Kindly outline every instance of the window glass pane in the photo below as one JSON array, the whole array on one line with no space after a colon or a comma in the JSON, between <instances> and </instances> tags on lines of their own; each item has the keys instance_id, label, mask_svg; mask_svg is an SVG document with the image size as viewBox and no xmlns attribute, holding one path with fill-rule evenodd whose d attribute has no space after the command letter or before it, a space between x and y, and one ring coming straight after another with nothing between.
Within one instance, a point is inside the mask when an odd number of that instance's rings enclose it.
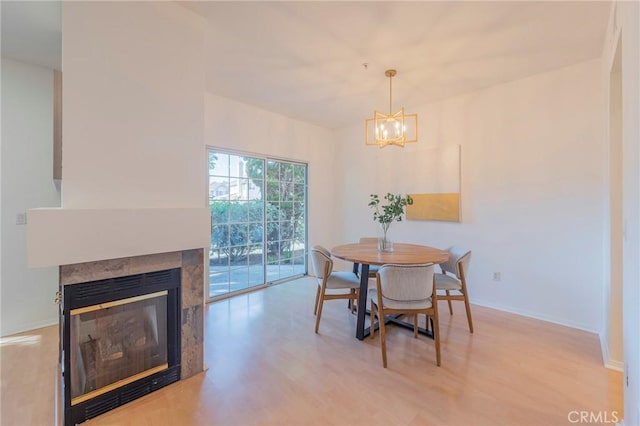
<instances>
[{"instance_id":1,"label":"window glass pane","mask_svg":"<svg viewBox=\"0 0 640 426\"><path fill-rule=\"evenodd\" d=\"M293 237L294 238L300 243L304 243L305 237L305 227L303 219L300 219L300 220L293 224L294 228Z\"/></svg>"},{"instance_id":2,"label":"window glass pane","mask_svg":"<svg viewBox=\"0 0 640 426\"><path fill-rule=\"evenodd\" d=\"M246 164L245 158L235 155L229 155L229 177L233 178L238 177L242 178L247 177L246 168Z\"/></svg>"},{"instance_id":3,"label":"window glass pane","mask_svg":"<svg viewBox=\"0 0 640 426\"><path fill-rule=\"evenodd\" d=\"M276 221L268 221L266 225L267 227L267 231L265 236L264 234L264 237L268 243L275 242L279 241L279 223ZM277 210L274 211L277 215L280 212ZM270 210L270 214L271 212L271 208Z\"/></svg>"},{"instance_id":4,"label":"window glass pane","mask_svg":"<svg viewBox=\"0 0 640 426\"><path fill-rule=\"evenodd\" d=\"M231 292L240 290L248 288L249 276L249 269L246 267L243 268L234 268L229 271L229 288Z\"/></svg>"},{"instance_id":5,"label":"window glass pane","mask_svg":"<svg viewBox=\"0 0 640 426\"><path fill-rule=\"evenodd\" d=\"M210 205L211 215L213 224L219 224L228 222L228 202L224 201L213 201Z\"/></svg>"},{"instance_id":6,"label":"window glass pane","mask_svg":"<svg viewBox=\"0 0 640 426\"><path fill-rule=\"evenodd\" d=\"M280 187L280 200L283 201L293 201L294 197L294 184L291 182L281 182Z\"/></svg>"},{"instance_id":7,"label":"window glass pane","mask_svg":"<svg viewBox=\"0 0 640 426\"><path fill-rule=\"evenodd\" d=\"M229 243L229 226L225 224L226 225L216 225L212 226L212 231L211 242L212 248L217 248L228 247Z\"/></svg>"},{"instance_id":8,"label":"window glass pane","mask_svg":"<svg viewBox=\"0 0 640 426\"><path fill-rule=\"evenodd\" d=\"M264 160L256 158L244 157L244 161L246 162L247 176L252 179L257 180L264 180Z\"/></svg>"},{"instance_id":9,"label":"window glass pane","mask_svg":"<svg viewBox=\"0 0 640 426\"><path fill-rule=\"evenodd\" d=\"M248 220L251 222L264 222L264 209L262 201L252 201L248 203Z\"/></svg>"},{"instance_id":10,"label":"window glass pane","mask_svg":"<svg viewBox=\"0 0 640 426\"><path fill-rule=\"evenodd\" d=\"M267 263L276 263L279 261L279 257L280 245L279 241L271 241L267 243Z\"/></svg>"},{"instance_id":11,"label":"window glass pane","mask_svg":"<svg viewBox=\"0 0 640 426\"><path fill-rule=\"evenodd\" d=\"M304 201L305 193L305 185L303 184L295 184L293 192L294 192L293 196L293 200L297 202L301 202Z\"/></svg>"},{"instance_id":12,"label":"window glass pane","mask_svg":"<svg viewBox=\"0 0 640 426\"><path fill-rule=\"evenodd\" d=\"M283 181L289 182L293 181L294 175L293 177L294 171L294 169L293 164L289 163L280 163L280 180Z\"/></svg>"},{"instance_id":13,"label":"window glass pane","mask_svg":"<svg viewBox=\"0 0 640 426\"><path fill-rule=\"evenodd\" d=\"M272 282L278 280L280 277L279 270L279 266L278 262L272 262L267 264L266 271L267 276L266 277L266 282Z\"/></svg>"},{"instance_id":14,"label":"window glass pane","mask_svg":"<svg viewBox=\"0 0 640 426\"><path fill-rule=\"evenodd\" d=\"M304 274L305 272L305 258L301 256L299 257L294 257L293 260L293 273L297 275L298 274Z\"/></svg>"},{"instance_id":15,"label":"window glass pane","mask_svg":"<svg viewBox=\"0 0 640 426\"><path fill-rule=\"evenodd\" d=\"M255 286L264 284L265 282L264 268L262 264L257 266L253 266L249 268L249 277L248 286Z\"/></svg>"},{"instance_id":16,"label":"window glass pane","mask_svg":"<svg viewBox=\"0 0 640 426\"><path fill-rule=\"evenodd\" d=\"M248 197L248 190L245 179L235 178L231 178L229 181L229 200L246 200Z\"/></svg>"},{"instance_id":17,"label":"window glass pane","mask_svg":"<svg viewBox=\"0 0 640 426\"><path fill-rule=\"evenodd\" d=\"M282 264L290 263L289 262L292 256L291 250L291 246L290 241L281 241L280 244L280 250L279 254L280 262Z\"/></svg>"},{"instance_id":18,"label":"window glass pane","mask_svg":"<svg viewBox=\"0 0 640 426\"><path fill-rule=\"evenodd\" d=\"M250 223L249 225L249 229L248 242L251 243L261 243L263 240L263 223L259 222L261 223Z\"/></svg>"},{"instance_id":19,"label":"window glass pane","mask_svg":"<svg viewBox=\"0 0 640 426\"><path fill-rule=\"evenodd\" d=\"M249 192L252 185L252 183L250 179L238 179L238 200L248 200L249 198Z\"/></svg>"},{"instance_id":20,"label":"window glass pane","mask_svg":"<svg viewBox=\"0 0 640 426\"><path fill-rule=\"evenodd\" d=\"M295 204L292 202L284 202L280 203L280 216L282 220L287 221L291 221L294 216L293 205Z\"/></svg>"},{"instance_id":21,"label":"window glass pane","mask_svg":"<svg viewBox=\"0 0 640 426\"><path fill-rule=\"evenodd\" d=\"M304 237L302 237L302 238L294 240L293 244L296 256L300 256L304 257L305 255L305 244Z\"/></svg>"},{"instance_id":22,"label":"window glass pane","mask_svg":"<svg viewBox=\"0 0 640 426\"><path fill-rule=\"evenodd\" d=\"M248 222L248 217L249 204L246 202L237 201L229 203L229 222L231 223L244 222Z\"/></svg>"},{"instance_id":23,"label":"window glass pane","mask_svg":"<svg viewBox=\"0 0 640 426\"><path fill-rule=\"evenodd\" d=\"M228 249L224 248L210 248L210 256L209 260L210 268L210 272L213 272L213 267L224 267L225 271L228 268L229 264ZM222 269L215 269L219 271Z\"/></svg>"},{"instance_id":24,"label":"window glass pane","mask_svg":"<svg viewBox=\"0 0 640 426\"><path fill-rule=\"evenodd\" d=\"M218 176L227 177L229 176L229 157L227 154L219 153L213 153L209 152L209 174Z\"/></svg>"},{"instance_id":25,"label":"window glass pane","mask_svg":"<svg viewBox=\"0 0 640 426\"><path fill-rule=\"evenodd\" d=\"M267 184L267 201L272 202L276 202L280 200L280 183L277 181L268 181Z\"/></svg>"},{"instance_id":26,"label":"window glass pane","mask_svg":"<svg viewBox=\"0 0 640 426\"><path fill-rule=\"evenodd\" d=\"M291 223L292 222L286 221L288 222L281 222L280 227L280 240L288 240L292 239L293 235L293 227Z\"/></svg>"},{"instance_id":27,"label":"window glass pane","mask_svg":"<svg viewBox=\"0 0 640 426\"><path fill-rule=\"evenodd\" d=\"M263 193L264 181L256 179L250 179L248 187L248 200L263 200Z\"/></svg>"},{"instance_id":28,"label":"window glass pane","mask_svg":"<svg viewBox=\"0 0 640 426\"><path fill-rule=\"evenodd\" d=\"M214 297L223 294L229 293L229 273L226 269L222 271L210 270L209 285L209 296Z\"/></svg>"},{"instance_id":29,"label":"window glass pane","mask_svg":"<svg viewBox=\"0 0 640 426\"><path fill-rule=\"evenodd\" d=\"M249 254L250 252L248 263L250 267L258 266L263 264L264 260L263 255L263 247L261 243L257 245L253 245L249 247Z\"/></svg>"},{"instance_id":30,"label":"window glass pane","mask_svg":"<svg viewBox=\"0 0 640 426\"><path fill-rule=\"evenodd\" d=\"M294 168L294 182L299 183L303 183L303 185L306 181L306 166L297 164L293 166Z\"/></svg>"},{"instance_id":31,"label":"window glass pane","mask_svg":"<svg viewBox=\"0 0 640 426\"><path fill-rule=\"evenodd\" d=\"M279 181L280 179L279 175L280 173L280 163L275 161L267 161L267 180L270 181Z\"/></svg>"},{"instance_id":32,"label":"window glass pane","mask_svg":"<svg viewBox=\"0 0 640 426\"><path fill-rule=\"evenodd\" d=\"M248 225L245 223L238 224L231 224L229 228L230 235L229 239L230 243L230 246L235 247L234 253L236 257L246 255L246 248L247 243L248 239ZM245 253L242 252L242 247L245 247Z\"/></svg>"},{"instance_id":33,"label":"window glass pane","mask_svg":"<svg viewBox=\"0 0 640 426\"><path fill-rule=\"evenodd\" d=\"M210 176L209 181L209 198L210 202L216 200L228 200L229 196L229 182L228 178L224 177Z\"/></svg>"}]
</instances>

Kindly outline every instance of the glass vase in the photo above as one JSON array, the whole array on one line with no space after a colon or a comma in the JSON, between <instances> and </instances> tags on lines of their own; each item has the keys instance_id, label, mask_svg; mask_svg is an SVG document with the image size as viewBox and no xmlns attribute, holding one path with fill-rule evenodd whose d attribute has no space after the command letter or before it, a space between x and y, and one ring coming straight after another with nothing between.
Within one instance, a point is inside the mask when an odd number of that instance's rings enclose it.
<instances>
[{"instance_id":1,"label":"glass vase","mask_svg":"<svg viewBox=\"0 0 640 426\"><path fill-rule=\"evenodd\" d=\"M381 230L380 234L378 238L378 251L383 252L393 252L393 242L389 239L388 232L390 223L381 223Z\"/></svg>"}]
</instances>

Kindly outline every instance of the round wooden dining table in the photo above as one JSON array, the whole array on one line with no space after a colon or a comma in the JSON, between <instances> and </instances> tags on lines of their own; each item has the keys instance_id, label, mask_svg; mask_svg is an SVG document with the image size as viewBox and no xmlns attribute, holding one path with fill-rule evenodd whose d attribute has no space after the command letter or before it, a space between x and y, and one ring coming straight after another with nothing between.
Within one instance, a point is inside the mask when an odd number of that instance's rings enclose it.
<instances>
[{"instance_id":1,"label":"round wooden dining table","mask_svg":"<svg viewBox=\"0 0 640 426\"><path fill-rule=\"evenodd\" d=\"M427 264L431 263L439 264L447 261L449 256L447 251L422 245L395 243L393 252L380 252L376 242L365 242L340 245L332 248L331 253L336 258L354 263L354 273L358 270L360 264L360 291L358 303L356 333L356 338L362 340L369 332L364 328L366 312L366 305L370 265L398 264L405 265Z\"/></svg>"}]
</instances>

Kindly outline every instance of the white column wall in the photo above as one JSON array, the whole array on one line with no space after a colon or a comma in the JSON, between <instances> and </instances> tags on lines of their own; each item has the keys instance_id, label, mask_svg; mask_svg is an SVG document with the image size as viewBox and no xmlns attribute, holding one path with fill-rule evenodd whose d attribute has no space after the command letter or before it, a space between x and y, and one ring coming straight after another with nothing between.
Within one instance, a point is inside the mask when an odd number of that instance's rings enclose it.
<instances>
[{"instance_id":1,"label":"white column wall","mask_svg":"<svg viewBox=\"0 0 640 426\"><path fill-rule=\"evenodd\" d=\"M608 71L613 63L617 43L620 38L622 47L622 189L622 222L623 234L622 301L623 353L624 369L623 378L624 400L624 417L623 424L628 426L640 424L640 332L640 315L638 307L640 306L640 4L636 2L617 1L612 3L612 10L603 53L603 67L606 71L602 79L603 92L609 97L609 78ZM608 116L608 109L603 109L603 115Z\"/></svg>"},{"instance_id":2,"label":"white column wall","mask_svg":"<svg viewBox=\"0 0 640 426\"><path fill-rule=\"evenodd\" d=\"M25 214L28 208L44 206L60 207L60 197L53 180L53 70L31 65L2 57L2 163L1 174L2 190L1 249L0 301L0 335L6 335L57 323L57 307L53 302L58 285L58 268L31 269L27 267L27 225L16 225L16 214Z\"/></svg>"},{"instance_id":3,"label":"white column wall","mask_svg":"<svg viewBox=\"0 0 640 426\"><path fill-rule=\"evenodd\" d=\"M29 237L31 266L82 262L204 247L208 245L209 213L205 203L206 179L206 159L203 144L204 62L204 20L186 8L170 2L63 2L63 104L62 211L39 210L33 214ZM86 233L83 224L95 223L94 232ZM149 228L152 223L162 223L153 234ZM38 231L56 226L55 234ZM109 212L122 208L122 214ZM64 234L74 237L65 240Z\"/></svg>"},{"instance_id":4,"label":"white column wall","mask_svg":"<svg viewBox=\"0 0 640 426\"><path fill-rule=\"evenodd\" d=\"M164 207L200 207L205 186L202 149L204 73L203 56L203 24L195 14L175 4L158 2L64 2L63 9L63 208Z\"/></svg>"},{"instance_id":5,"label":"white column wall","mask_svg":"<svg viewBox=\"0 0 640 426\"><path fill-rule=\"evenodd\" d=\"M341 183L336 179L336 148L334 133L327 129L293 119L266 110L208 93L205 99L205 145L301 161L308 163L308 222L309 226L308 235L310 246L318 244L330 247L342 241L338 236L337 228L342 225L342 213L336 201L336 195L340 190Z\"/></svg>"},{"instance_id":6,"label":"white column wall","mask_svg":"<svg viewBox=\"0 0 640 426\"><path fill-rule=\"evenodd\" d=\"M413 173L404 164L418 157L429 155L429 147L460 144L461 148L462 223L419 221L405 221L391 225L392 239L445 248L453 244L465 246L473 251L469 277L471 302L600 333L602 313L603 249L602 231L603 221L603 128L600 60L594 60L416 108L405 105L405 110L418 113L420 120L420 141L404 148L388 147L382 149L364 146L362 125L340 131L338 141L344 149L339 156L342 186L339 203L342 207L344 240L354 240L363 235L376 235L377 229L367 205L370 193L403 192ZM501 272L501 282L493 281L493 272Z\"/></svg>"}]
</instances>

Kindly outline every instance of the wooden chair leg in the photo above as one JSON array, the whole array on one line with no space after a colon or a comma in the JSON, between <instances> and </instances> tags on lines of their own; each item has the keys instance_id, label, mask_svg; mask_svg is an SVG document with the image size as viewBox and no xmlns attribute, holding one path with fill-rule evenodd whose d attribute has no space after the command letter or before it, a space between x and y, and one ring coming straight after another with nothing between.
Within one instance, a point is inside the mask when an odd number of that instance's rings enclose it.
<instances>
[{"instance_id":1,"label":"wooden chair leg","mask_svg":"<svg viewBox=\"0 0 640 426\"><path fill-rule=\"evenodd\" d=\"M317 288L315 300L314 311L314 315L316 315L317 314L318 304L321 290L319 285Z\"/></svg>"},{"instance_id":2,"label":"wooden chair leg","mask_svg":"<svg viewBox=\"0 0 640 426\"><path fill-rule=\"evenodd\" d=\"M441 366L440 340L439 325L437 311L433 316L433 328L434 340L436 352L436 356L437 366Z\"/></svg>"},{"instance_id":3,"label":"wooden chair leg","mask_svg":"<svg viewBox=\"0 0 640 426\"><path fill-rule=\"evenodd\" d=\"M321 294L320 296L318 309L317 316L316 320L315 333L318 333L320 320L321 318L322 311L324 298L324 294Z\"/></svg>"},{"instance_id":4,"label":"wooden chair leg","mask_svg":"<svg viewBox=\"0 0 640 426\"><path fill-rule=\"evenodd\" d=\"M414 338L417 338L418 336L418 313L414 314Z\"/></svg>"},{"instance_id":5,"label":"wooden chair leg","mask_svg":"<svg viewBox=\"0 0 640 426\"><path fill-rule=\"evenodd\" d=\"M450 315L454 314L453 313L452 307L452 303L450 299L448 299L447 299ZM446 290L446 294L447 298L451 297L450 296L450 291L448 290Z\"/></svg>"},{"instance_id":6,"label":"wooden chair leg","mask_svg":"<svg viewBox=\"0 0 640 426\"><path fill-rule=\"evenodd\" d=\"M375 333L375 324L376 308L376 304L372 301L371 305L370 320L370 339L374 339Z\"/></svg>"},{"instance_id":7,"label":"wooden chair leg","mask_svg":"<svg viewBox=\"0 0 640 426\"><path fill-rule=\"evenodd\" d=\"M464 295L464 299L467 317L470 333L473 333L473 325L472 321L470 305L469 301L468 296L465 292Z\"/></svg>"},{"instance_id":8,"label":"wooden chair leg","mask_svg":"<svg viewBox=\"0 0 640 426\"><path fill-rule=\"evenodd\" d=\"M380 309L378 311L380 333L381 339L381 346L383 365L384 368L387 368L387 364L386 341L386 330L384 318L384 311Z\"/></svg>"}]
</instances>

